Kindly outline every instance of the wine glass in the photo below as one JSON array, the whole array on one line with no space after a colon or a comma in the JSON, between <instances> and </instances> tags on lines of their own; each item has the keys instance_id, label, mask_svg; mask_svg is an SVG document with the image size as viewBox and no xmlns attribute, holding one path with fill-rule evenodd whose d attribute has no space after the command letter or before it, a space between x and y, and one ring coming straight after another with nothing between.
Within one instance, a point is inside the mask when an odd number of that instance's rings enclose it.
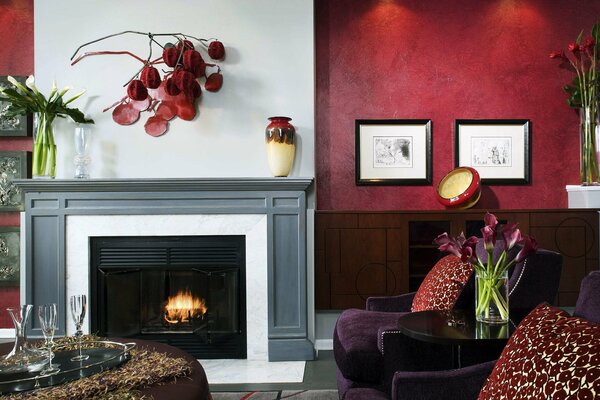
<instances>
[{"instance_id":1,"label":"wine glass","mask_svg":"<svg viewBox=\"0 0 600 400\"><path fill-rule=\"evenodd\" d=\"M53 352L52 354L53 339L57 323L57 309L56 304L52 303L50 304L45 304L38 307L38 315L40 322L42 331L47 349L48 364L41 372L42 376L59 372L58 364L52 364L52 360Z\"/></svg>"},{"instance_id":2,"label":"wine glass","mask_svg":"<svg viewBox=\"0 0 600 400\"><path fill-rule=\"evenodd\" d=\"M71 361L83 361L88 359L89 355L82 354L82 339L83 333L81 328L85 317L87 305L86 296L82 294L83 295L74 295L70 297L70 304L71 314L73 319L76 326L76 331L75 336L78 342L78 355L71 358Z\"/></svg>"}]
</instances>

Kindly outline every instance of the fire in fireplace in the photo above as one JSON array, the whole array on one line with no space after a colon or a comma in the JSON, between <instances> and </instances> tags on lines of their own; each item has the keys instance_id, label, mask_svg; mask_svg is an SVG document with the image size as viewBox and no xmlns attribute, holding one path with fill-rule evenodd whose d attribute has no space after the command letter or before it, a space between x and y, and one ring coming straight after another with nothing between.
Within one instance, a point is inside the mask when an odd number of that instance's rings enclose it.
<instances>
[{"instance_id":1,"label":"fire in fireplace","mask_svg":"<svg viewBox=\"0 0 600 400\"><path fill-rule=\"evenodd\" d=\"M164 321L170 326L178 326L193 325L193 321L202 320L207 311L205 300L194 296L188 288L184 291L178 291L176 295L168 297L167 302L164 308Z\"/></svg>"},{"instance_id":2,"label":"fire in fireplace","mask_svg":"<svg viewBox=\"0 0 600 400\"><path fill-rule=\"evenodd\" d=\"M90 319L92 331L104 336L133 337L163 342L182 348L198 358L246 358L245 264L245 236L227 236L206 236L90 237L90 269L91 305Z\"/></svg>"}]
</instances>

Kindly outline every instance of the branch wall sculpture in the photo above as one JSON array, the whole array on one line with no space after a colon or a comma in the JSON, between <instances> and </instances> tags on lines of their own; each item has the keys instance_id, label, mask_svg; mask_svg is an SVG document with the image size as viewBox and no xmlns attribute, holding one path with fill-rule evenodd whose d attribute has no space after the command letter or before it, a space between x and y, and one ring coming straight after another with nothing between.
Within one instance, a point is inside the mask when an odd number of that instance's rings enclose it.
<instances>
[{"instance_id":1,"label":"branch wall sculpture","mask_svg":"<svg viewBox=\"0 0 600 400\"><path fill-rule=\"evenodd\" d=\"M168 129L170 120L177 117L187 121L192 120L197 114L197 101L202 95L202 83L206 91L217 92L222 87L223 79L220 66L214 63L206 63L198 49L202 49L213 60L223 60L225 56L225 49L222 43L215 39L201 39L181 33L161 33L157 34L132 31L124 31L93 40L78 47L71 58L73 66L86 57L100 55L128 55L142 63L142 67L125 84L127 95L102 111L113 109L112 114L113 120L120 125L131 125L138 121L142 113L147 112L151 114L144 125L146 133L152 136L162 136ZM109 38L127 34L141 35L147 37L149 45L148 55L145 59L128 51L99 51L79 53L82 48ZM153 59L153 50L157 45L162 51L161 56ZM157 40L165 38L172 40L163 44ZM197 41L197 49L191 40ZM160 70L156 66L166 67Z\"/></svg>"}]
</instances>

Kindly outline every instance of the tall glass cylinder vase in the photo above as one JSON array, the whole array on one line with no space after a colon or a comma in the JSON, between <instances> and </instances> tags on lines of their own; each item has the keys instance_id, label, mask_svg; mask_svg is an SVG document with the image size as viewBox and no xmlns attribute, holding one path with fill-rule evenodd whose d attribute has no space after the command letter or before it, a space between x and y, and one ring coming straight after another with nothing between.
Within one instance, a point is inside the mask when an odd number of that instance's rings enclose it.
<instances>
[{"instance_id":1,"label":"tall glass cylinder vase","mask_svg":"<svg viewBox=\"0 0 600 400\"><path fill-rule=\"evenodd\" d=\"M33 146L32 173L32 178L53 179L56 175L56 145L54 141L54 133L53 126L54 118L45 113L37 113L34 115Z\"/></svg>"},{"instance_id":2,"label":"tall glass cylinder vase","mask_svg":"<svg viewBox=\"0 0 600 400\"><path fill-rule=\"evenodd\" d=\"M88 179L90 176L88 167L91 160L90 153L91 127L86 124L78 124L74 132L74 138L75 152L74 163L75 167L74 178L79 179Z\"/></svg>"},{"instance_id":3,"label":"tall glass cylinder vase","mask_svg":"<svg viewBox=\"0 0 600 400\"><path fill-rule=\"evenodd\" d=\"M476 320L484 323L499 324L507 323L509 318L508 280L508 272L506 271L500 274L497 273L493 272L477 272L475 278L475 288L476 302L475 306Z\"/></svg>"},{"instance_id":4,"label":"tall glass cylinder vase","mask_svg":"<svg viewBox=\"0 0 600 400\"><path fill-rule=\"evenodd\" d=\"M580 165L581 185L598 185L600 181L600 173L599 169L600 163L600 126L598 106L594 101L593 104L580 108Z\"/></svg>"}]
</instances>

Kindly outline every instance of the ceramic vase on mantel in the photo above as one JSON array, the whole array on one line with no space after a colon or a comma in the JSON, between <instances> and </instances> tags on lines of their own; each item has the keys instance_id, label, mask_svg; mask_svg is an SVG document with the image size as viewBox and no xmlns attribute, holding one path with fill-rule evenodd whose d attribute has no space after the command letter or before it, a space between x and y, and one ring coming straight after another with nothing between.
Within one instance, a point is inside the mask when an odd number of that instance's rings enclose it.
<instances>
[{"instance_id":1,"label":"ceramic vase on mantel","mask_svg":"<svg viewBox=\"0 0 600 400\"><path fill-rule=\"evenodd\" d=\"M266 128L265 135L267 158L272 175L276 177L283 177L288 176L293 165L295 154L295 128L290 124L291 118L282 116L276 116L268 118L270 122Z\"/></svg>"},{"instance_id":2,"label":"ceramic vase on mantel","mask_svg":"<svg viewBox=\"0 0 600 400\"><path fill-rule=\"evenodd\" d=\"M593 104L580 108L580 163L581 185L585 186L592 185L600 185L600 173L599 169L600 163L600 113L598 109L598 105L594 102Z\"/></svg>"},{"instance_id":3,"label":"ceramic vase on mantel","mask_svg":"<svg viewBox=\"0 0 600 400\"><path fill-rule=\"evenodd\" d=\"M54 118L44 113L35 113L34 118L33 141L32 176L35 179L53 179L56 175L56 145L54 141L54 132L53 128Z\"/></svg>"}]
</instances>

